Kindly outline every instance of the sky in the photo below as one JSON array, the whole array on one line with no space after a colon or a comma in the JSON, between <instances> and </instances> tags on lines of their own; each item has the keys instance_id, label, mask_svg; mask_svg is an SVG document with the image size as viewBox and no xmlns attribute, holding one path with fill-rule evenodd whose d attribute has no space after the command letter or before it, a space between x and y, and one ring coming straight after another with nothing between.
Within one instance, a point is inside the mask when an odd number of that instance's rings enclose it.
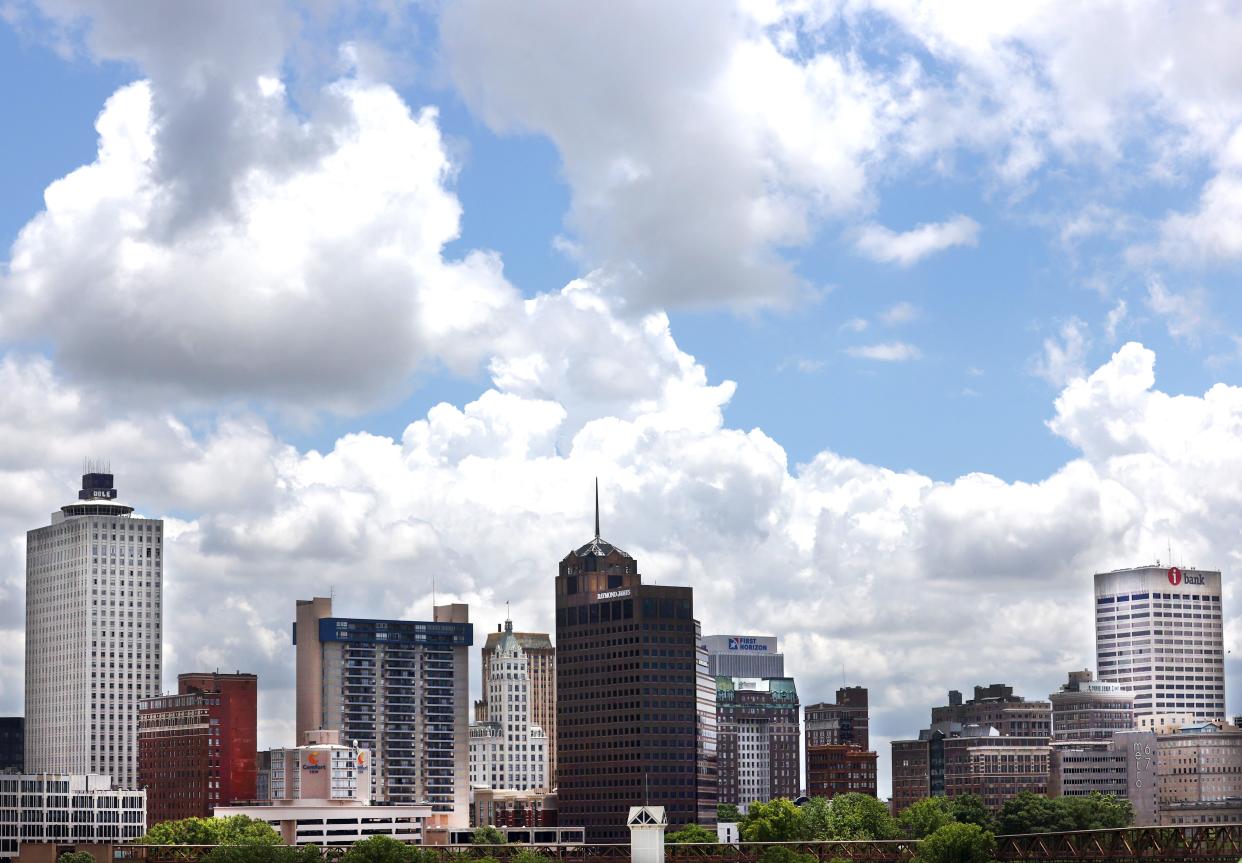
<instances>
[{"instance_id":1,"label":"sky","mask_svg":"<svg viewBox=\"0 0 1242 863\"><path fill-rule=\"evenodd\" d=\"M167 522L164 687L184 671L239 669L259 674L262 747L293 742L293 601L332 593L340 616L426 618L436 597L469 603L479 639L511 609L518 629L551 630L556 562L591 533L592 482L599 476L604 536L637 557L646 579L692 585L704 632L778 635L803 703L829 700L842 683L869 687L882 797L889 792L889 741L915 735L948 690L1003 681L1041 698L1093 661L1091 573L1160 560L1223 570L1227 650L1235 650L1242 515L1242 308L1236 287L1242 251L1242 12L1237 5L1099 1L1067 17L1062 4L926 3L909 0L696 0L602 4L492 0L203 4L90 0L0 0L0 583L0 714L22 711L25 534L75 495L83 457L109 458L124 502ZM1242 713L1240 665L1228 657L1228 710Z\"/></svg>"}]
</instances>

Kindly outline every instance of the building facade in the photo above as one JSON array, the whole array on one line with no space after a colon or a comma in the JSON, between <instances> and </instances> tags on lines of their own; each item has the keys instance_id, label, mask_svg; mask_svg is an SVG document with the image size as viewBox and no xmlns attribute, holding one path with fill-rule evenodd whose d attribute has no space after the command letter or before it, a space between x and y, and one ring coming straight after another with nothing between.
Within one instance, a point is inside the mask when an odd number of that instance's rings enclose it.
<instances>
[{"instance_id":1,"label":"building facade","mask_svg":"<svg viewBox=\"0 0 1242 863\"><path fill-rule=\"evenodd\" d=\"M22 773L24 762L24 717L0 717L0 773Z\"/></svg>"},{"instance_id":2,"label":"building facade","mask_svg":"<svg viewBox=\"0 0 1242 863\"><path fill-rule=\"evenodd\" d=\"M1157 823L1157 799L1156 736L1150 732L1124 731L1113 734L1109 740L1090 740L1054 745L1051 754L1048 795L1053 796L1088 796L1094 792L1127 799L1135 810L1134 826L1149 826Z\"/></svg>"},{"instance_id":3,"label":"building facade","mask_svg":"<svg viewBox=\"0 0 1242 863\"><path fill-rule=\"evenodd\" d=\"M845 793L862 793L877 797L877 753L851 745L807 745L806 750L806 796L830 798Z\"/></svg>"},{"instance_id":4,"label":"building facade","mask_svg":"<svg viewBox=\"0 0 1242 863\"><path fill-rule=\"evenodd\" d=\"M297 673L296 726L299 741L317 729L336 730L372 753L371 790L376 802L395 805L429 803L433 812L449 816L449 826L465 826L469 816L469 737L468 654L474 637L464 604L436 606L431 622L342 618L331 617L332 599L298 600L294 635Z\"/></svg>"},{"instance_id":5,"label":"building facade","mask_svg":"<svg viewBox=\"0 0 1242 863\"><path fill-rule=\"evenodd\" d=\"M1051 694L1053 738L1058 741L1109 741L1115 733L1135 730L1134 696L1117 683L1093 680L1092 671L1070 671L1068 682L1056 693Z\"/></svg>"},{"instance_id":6,"label":"building facade","mask_svg":"<svg viewBox=\"0 0 1242 863\"><path fill-rule=\"evenodd\" d=\"M429 804L385 805L371 801L373 760L370 751L353 743L342 745L340 732L335 730L312 730L305 735L306 745L269 750L264 760L268 767L264 786L269 789L270 798L249 805L216 807L214 817L243 815L270 823L280 834L286 845L346 846L373 835L388 836L406 843L423 843L427 826L435 817Z\"/></svg>"},{"instance_id":7,"label":"building facade","mask_svg":"<svg viewBox=\"0 0 1242 863\"><path fill-rule=\"evenodd\" d=\"M1225 720L1225 684L1221 572L1154 565L1101 573L1094 575L1096 650L1096 664L1099 680L1118 683L1135 696L1134 710L1137 717L1175 713L1190 713L1200 720Z\"/></svg>"},{"instance_id":8,"label":"building facade","mask_svg":"<svg viewBox=\"0 0 1242 863\"><path fill-rule=\"evenodd\" d=\"M806 744L810 746L831 745L852 745L863 750L869 750L869 713L867 688L858 686L838 688L835 702L810 704L805 707Z\"/></svg>"},{"instance_id":9,"label":"building facade","mask_svg":"<svg viewBox=\"0 0 1242 863\"><path fill-rule=\"evenodd\" d=\"M785 677L756 679L718 676L716 680L716 700L718 747L718 797L720 803L733 804L744 814L753 802L765 802L779 797L796 798L800 791L799 760L800 725L798 696L793 679Z\"/></svg>"},{"instance_id":10,"label":"building facade","mask_svg":"<svg viewBox=\"0 0 1242 863\"><path fill-rule=\"evenodd\" d=\"M776 637L744 635L709 635L702 638L708 659L708 673L712 678L723 677L759 679L784 677L784 656L779 651Z\"/></svg>"},{"instance_id":11,"label":"building facade","mask_svg":"<svg viewBox=\"0 0 1242 863\"><path fill-rule=\"evenodd\" d=\"M1010 798L1024 791L1042 794L1048 793L1051 751L1048 735L1004 736L991 726L966 726L944 720L921 732L917 740L892 741L893 810L898 813L919 799L932 796L952 797L967 793L977 794L989 807L997 808Z\"/></svg>"},{"instance_id":12,"label":"building facade","mask_svg":"<svg viewBox=\"0 0 1242 863\"><path fill-rule=\"evenodd\" d=\"M146 832L145 791L117 790L110 777L100 775L26 774L2 774L0 778L0 861L18 860L23 844L121 843L135 839Z\"/></svg>"},{"instance_id":13,"label":"building facade","mask_svg":"<svg viewBox=\"0 0 1242 863\"><path fill-rule=\"evenodd\" d=\"M562 824L584 826L588 842L627 841L626 819L629 807L643 801L665 807L671 830L692 822L714 827L717 801L717 751L714 683L707 673L707 654L701 647L691 587L643 585L635 558L599 537L597 505L595 538L563 558L555 582L557 665L558 803Z\"/></svg>"},{"instance_id":14,"label":"building facade","mask_svg":"<svg viewBox=\"0 0 1242 863\"><path fill-rule=\"evenodd\" d=\"M50 525L27 532L26 588L24 769L30 773L109 775L119 789L137 788L137 728L139 700L160 694L162 667L162 633L163 521L133 517L133 507L118 503L112 473L88 471L83 477L79 500L52 514Z\"/></svg>"},{"instance_id":15,"label":"building facade","mask_svg":"<svg viewBox=\"0 0 1242 863\"><path fill-rule=\"evenodd\" d=\"M139 709L139 783L147 791L148 823L152 824L192 817L211 817L214 807L257 799L256 777L257 719L257 677L252 674L192 673L178 676L178 694L142 700Z\"/></svg>"},{"instance_id":16,"label":"building facade","mask_svg":"<svg viewBox=\"0 0 1242 863\"><path fill-rule=\"evenodd\" d=\"M549 633L513 632L525 656L528 670L528 689L532 722L540 727L547 741L547 788L556 787L556 652ZM490 721L488 694L490 689L491 659L497 645L504 633L498 625L497 632L489 633L481 651L482 697L475 705L475 721L481 723Z\"/></svg>"},{"instance_id":17,"label":"building facade","mask_svg":"<svg viewBox=\"0 0 1242 863\"><path fill-rule=\"evenodd\" d=\"M1162 824L1220 823L1220 814L1230 807L1242 808L1242 729L1223 723L1202 723L1183 727L1178 733L1157 736L1156 768L1158 775L1158 804Z\"/></svg>"},{"instance_id":18,"label":"building facade","mask_svg":"<svg viewBox=\"0 0 1242 863\"><path fill-rule=\"evenodd\" d=\"M975 686L973 698L964 701L960 692L955 690L948 692L948 704L932 708L932 726L942 723L955 723L962 726L991 726L1002 736L1052 737L1051 703L1047 701L1030 701L1014 694L1011 686L999 683L986 686Z\"/></svg>"},{"instance_id":19,"label":"building facade","mask_svg":"<svg viewBox=\"0 0 1242 863\"><path fill-rule=\"evenodd\" d=\"M472 785L523 791L548 788L547 738L540 726L534 722L528 659L512 628L512 620L506 620L504 631L487 659L486 702L490 719L470 727L470 772Z\"/></svg>"}]
</instances>

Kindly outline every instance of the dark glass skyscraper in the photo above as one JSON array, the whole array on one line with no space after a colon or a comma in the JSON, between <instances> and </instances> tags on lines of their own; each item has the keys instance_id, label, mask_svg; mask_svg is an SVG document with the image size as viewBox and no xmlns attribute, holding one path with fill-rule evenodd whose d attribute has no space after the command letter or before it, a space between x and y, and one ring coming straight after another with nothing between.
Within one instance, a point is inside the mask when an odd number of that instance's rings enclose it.
<instances>
[{"instance_id":1,"label":"dark glass skyscraper","mask_svg":"<svg viewBox=\"0 0 1242 863\"><path fill-rule=\"evenodd\" d=\"M714 826L717 797L716 737L714 683L707 674L706 651L699 649L692 588L642 584L635 558L599 537L597 504L595 538L562 559L555 584L557 664L558 804L560 823L584 827L589 842L629 841L625 823L628 807L647 803L666 807L670 830L691 822Z\"/></svg>"}]
</instances>

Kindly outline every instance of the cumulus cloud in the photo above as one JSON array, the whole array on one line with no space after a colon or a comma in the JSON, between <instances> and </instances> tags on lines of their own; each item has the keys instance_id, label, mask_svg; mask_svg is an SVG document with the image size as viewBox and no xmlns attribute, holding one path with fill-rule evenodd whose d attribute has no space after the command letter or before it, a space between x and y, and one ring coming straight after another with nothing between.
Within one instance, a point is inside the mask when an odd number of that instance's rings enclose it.
<instances>
[{"instance_id":1,"label":"cumulus cloud","mask_svg":"<svg viewBox=\"0 0 1242 863\"><path fill-rule=\"evenodd\" d=\"M254 166L234 184L231 207L169 232L169 190L159 163L161 123L150 84L136 83L113 95L98 119L99 158L48 187L45 209L20 231L0 293L0 334L12 342L52 342L62 367L87 379L198 396L253 396L305 406L357 410L401 390L413 369L428 358L469 369L519 302L494 255L476 252L454 262L440 257L443 245L457 236L461 207L445 185L452 173L433 109L415 114L387 87L343 79L322 93L321 116L300 123L299 135L317 155L280 169ZM282 148L281 126L290 118L283 90L276 82L252 81L249 108L259 147Z\"/></svg>"},{"instance_id":2,"label":"cumulus cloud","mask_svg":"<svg viewBox=\"0 0 1242 863\"><path fill-rule=\"evenodd\" d=\"M470 0L444 8L440 29L454 79L472 109L499 132L534 132L548 136L559 150L573 197L567 221L588 264L620 268L628 277L617 284L620 294L639 306L718 303L740 305L787 300L806 289L780 250L807 242L819 218L855 210L867 202L869 164L898 126L911 81L872 75L857 56L823 51L800 57L781 36L779 25L748 5L702 1L660 5L609 4L593 9L553 2L512 3Z\"/></svg>"},{"instance_id":3,"label":"cumulus cloud","mask_svg":"<svg viewBox=\"0 0 1242 863\"><path fill-rule=\"evenodd\" d=\"M1206 300L1202 291L1193 289L1179 293L1168 288L1159 277L1151 277L1148 282L1146 301L1147 307L1164 319L1169 334L1175 338L1195 343L1204 328L1204 317L1206 313Z\"/></svg>"},{"instance_id":4,"label":"cumulus cloud","mask_svg":"<svg viewBox=\"0 0 1242 863\"><path fill-rule=\"evenodd\" d=\"M70 47L82 47L93 59L132 62L146 77L114 93L97 118L97 158L47 187L44 208L20 231L0 282L0 335L7 343L53 349L61 369L124 394L195 399L251 398L301 409L359 411L405 393L414 370L434 364L468 372L492 353L491 342L519 310L520 296L505 280L498 255L477 250L446 260L442 248L459 236L461 206L450 188L455 172L433 108L414 111L391 89L350 68L301 75L295 99L280 80L308 15L282 2L249 2L229 11L186 10L159 3L115 4L73 0L46 0L38 6Z\"/></svg>"},{"instance_id":5,"label":"cumulus cloud","mask_svg":"<svg viewBox=\"0 0 1242 863\"><path fill-rule=\"evenodd\" d=\"M882 225L870 224L860 229L855 241L855 247L863 255L873 260L884 263L893 263L903 267L911 266L926 257L956 246L973 246L977 244L980 227L973 219L963 215L958 215L943 222L921 224L908 231L898 233Z\"/></svg>"},{"instance_id":6,"label":"cumulus cloud","mask_svg":"<svg viewBox=\"0 0 1242 863\"><path fill-rule=\"evenodd\" d=\"M1088 328L1084 322L1075 317L1066 321L1061 325L1058 335L1045 338L1042 347L1042 353L1032 361L1032 373L1055 386L1060 387L1084 375L1086 354L1089 344Z\"/></svg>"},{"instance_id":7,"label":"cumulus cloud","mask_svg":"<svg viewBox=\"0 0 1242 863\"><path fill-rule=\"evenodd\" d=\"M856 358L890 362L897 362L917 359L921 356L921 352L917 346L902 342L889 342L858 346L852 346L845 349L846 354Z\"/></svg>"}]
</instances>

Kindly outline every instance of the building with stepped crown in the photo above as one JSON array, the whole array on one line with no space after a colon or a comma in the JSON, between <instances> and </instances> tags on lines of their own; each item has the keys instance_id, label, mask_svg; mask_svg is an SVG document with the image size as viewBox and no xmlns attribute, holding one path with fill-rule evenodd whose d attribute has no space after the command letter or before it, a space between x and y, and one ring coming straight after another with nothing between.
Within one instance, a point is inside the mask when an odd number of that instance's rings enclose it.
<instances>
[{"instance_id":1,"label":"building with stepped crown","mask_svg":"<svg viewBox=\"0 0 1242 863\"><path fill-rule=\"evenodd\" d=\"M587 842L620 842L629 839L626 818L632 804L645 801L665 811L672 830L692 822L711 828L716 824L717 788L717 740L715 683L708 673L708 657L695 616L692 588L643 583L634 557L600 537L597 493L594 539L568 553L560 562L555 583L557 666L558 807L560 823L584 826Z\"/></svg>"},{"instance_id":2,"label":"building with stepped crown","mask_svg":"<svg viewBox=\"0 0 1242 863\"><path fill-rule=\"evenodd\" d=\"M488 658L488 675L484 685L489 719L470 728L470 772L472 786L523 791L548 788L548 740L542 728L534 722L528 658L513 630L512 620L506 619L502 635Z\"/></svg>"}]
</instances>

